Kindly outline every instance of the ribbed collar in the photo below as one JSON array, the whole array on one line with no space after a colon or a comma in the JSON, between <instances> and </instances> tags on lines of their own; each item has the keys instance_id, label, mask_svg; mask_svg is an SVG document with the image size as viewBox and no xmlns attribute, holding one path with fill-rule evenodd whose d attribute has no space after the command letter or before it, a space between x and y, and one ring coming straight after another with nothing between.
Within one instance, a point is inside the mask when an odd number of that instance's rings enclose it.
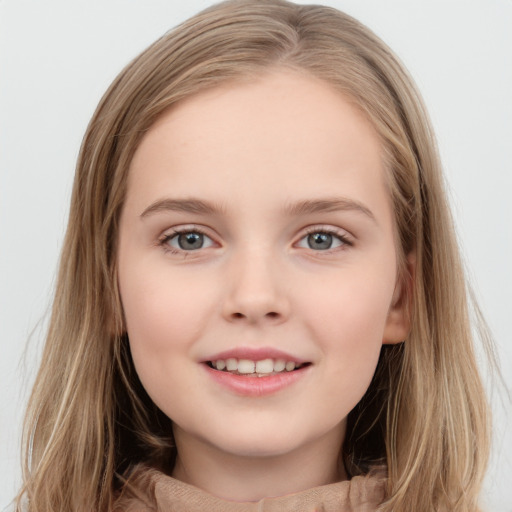
<instances>
[{"instance_id":1,"label":"ribbed collar","mask_svg":"<svg viewBox=\"0 0 512 512\"><path fill-rule=\"evenodd\" d=\"M115 510L126 512L374 512L379 504L385 500L385 479L375 476L355 477L350 480L313 488L281 497L263 499L258 502L233 502L218 498L200 489L170 477L154 469L139 466L131 476Z\"/></svg>"}]
</instances>

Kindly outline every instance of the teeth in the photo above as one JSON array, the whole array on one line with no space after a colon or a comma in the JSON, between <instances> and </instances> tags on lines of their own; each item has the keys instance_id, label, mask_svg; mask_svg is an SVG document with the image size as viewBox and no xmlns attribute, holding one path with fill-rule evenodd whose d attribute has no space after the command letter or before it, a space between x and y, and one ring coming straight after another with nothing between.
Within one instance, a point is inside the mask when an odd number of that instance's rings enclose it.
<instances>
[{"instance_id":1,"label":"teeth","mask_svg":"<svg viewBox=\"0 0 512 512\"><path fill-rule=\"evenodd\" d=\"M254 361L242 359L238 361L238 372L241 374L250 374L255 372L255 363Z\"/></svg>"},{"instance_id":2,"label":"teeth","mask_svg":"<svg viewBox=\"0 0 512 512\"><path fill-rule=\"evenodd\" d=\"M256 373L272 373L274 370L274 363L272 359L264 359L266 360L257 361L255 365L255 369Z\"/></svg>"},{"instance_id":3,"label":"teeth","mask_svg":"<svg viewBox=\"0 0 512 512\"><path fill-rule=\"evenodd\" d=\"M236 371L238 368L238 363L237 359L231 358L226 360L226 367L227 371Z\"/></svg>"},{"instance_id":4,"label":"teeth","mask_svg":"<svg viewBox=\"0 0 512 512\"><path fill-rule=\"evenodd\" d=\"M274 360L269 358L267 359L256 361L245 359L228 358L227 360L219 360L211 362L212 366L218 370L231 372L245 375L254 374L258 376L273 374L285 371L289 372L301 366L292 361L287 361L280 359Z\"/></svg>"},{"instance_id":5,"label":"teeth","mask_svg":"<svg viewBox=\"0 0 512 512\"><path fill-rule=\"evenodd\" d=\"M279 359L274 362L274 371L276 372L280 372L284 370L286 366L286 361L284 360Z\"/></svg>"}]
</instances>

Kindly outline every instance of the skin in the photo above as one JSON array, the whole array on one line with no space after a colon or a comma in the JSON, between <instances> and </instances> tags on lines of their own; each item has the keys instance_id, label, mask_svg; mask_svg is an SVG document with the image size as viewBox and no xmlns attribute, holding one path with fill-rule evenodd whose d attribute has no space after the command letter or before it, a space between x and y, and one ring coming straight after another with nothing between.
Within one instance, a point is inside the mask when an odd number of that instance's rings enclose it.
<instances>
[{"instance_id":1,"label":"skin","mask_svg":"<svg viewBox=\"0 0 512 512\"><path fill-rule=\"evenodd\" d=\"M266 497L283 495L346 478L336 459L344 438L347 415L364 394L373 376L382 343L396 343L406 338L408 327L397 280L393 214L386 186L380 141L371 124L347 99L324 82L300 73L278 70L256 80L228 84L187 99L162 116L146 135L132 160L126 200L120 223L119 256L119 284L133 359L141 381L153 401L173 420L178 456L173 476L218 496L235 501L255 501ZM272 347L312 363L305 374L294 384L270 396L242 397L213 382L202 362L210 355L238 347ZM174 211L155 201L195 198L218 205L217 212ZM328 211L283 213L283 209L300 201L343 198L341 205ZM181 250L174 229L190 231L200 228L207 236L201 249ZM317 233L334 231L331 250L321 250L308 239L308 228Z\"/></svg>"}]
</instances>

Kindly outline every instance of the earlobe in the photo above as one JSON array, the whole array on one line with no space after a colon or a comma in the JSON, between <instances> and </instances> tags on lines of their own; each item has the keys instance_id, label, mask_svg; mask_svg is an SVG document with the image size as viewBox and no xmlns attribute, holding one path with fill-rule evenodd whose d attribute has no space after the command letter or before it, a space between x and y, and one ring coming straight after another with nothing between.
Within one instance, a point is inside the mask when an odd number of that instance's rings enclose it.
<instances>
[{"instance_id":1,"label":"earlobe","mask_svg":"<svg viewBox=\"0 0 512 512\"><path fill-rule=\"evenodd\" d=\"M396 344L404 341L409 334L411 327L411 318L413 307L413 302L414 280L416 264L416 256L413 251L407 256L406 267L401 276L398 278L388 315L383 335L383 344Z\"/></svg>"}]
</instances>

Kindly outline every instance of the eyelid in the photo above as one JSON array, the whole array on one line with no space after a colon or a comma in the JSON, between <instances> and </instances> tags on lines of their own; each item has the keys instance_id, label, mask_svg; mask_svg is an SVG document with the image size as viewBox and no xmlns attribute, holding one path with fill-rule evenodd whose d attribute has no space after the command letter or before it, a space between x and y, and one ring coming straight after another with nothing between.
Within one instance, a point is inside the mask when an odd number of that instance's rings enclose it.
<instances>
[{"instance_id":1,"label":"eyelid","mask_svg":"<svg viewBox=\"0 0 512 512\"><path fill-rule=\"evenodd\" d=\"M220 246L220 242L216 241L216 236L211 233L211 230L203 226L194 224L180 225L174 226L165 230L158 238L157 245L164 248L165 251L174 254L189 256L195 253L196 257L201 251L201 249L207 249L215 245ZM308 236L315 233L323 233L331 235L337 238L342 244L332 249L317 250L310 248L304 248L316 254L322 255L326 255L343 250L354 245L354 237L346 230L341 228L328 225L312 225L304 228L296 242L293 244L296 248L298 243ZM168 244L168 241L179 235L186 233L198 233L206 237L212 241L212 244L207 247L203 247L191 250L187 250L173 247Z\"/></svg>"},{"instance_id":2,"label":"eyelid","mask_svg":"<svg viewBox=\"0 0 512 512\"><path fill-rule=\"evenodd\" d=\"M186 225L181 225L166 229L158 238L157 245L162 247L167 252L187 256L192 254L201 252L201 249L207 249L214 245L219 245L214 236L209 232L211 231L202 226L193 224L188 224ZM207 247L203 247L193 250L189 250L173 247L167 243L181 234L185 234L186 233L198 233L211 240L212 244Z\"/></svg>"},{"instance_id":3,"label":"eyelid","mask_svg":"<svg viewBox=\"0 0 512 512\"><path fill-rule=\"evenodd\" d=\"M334 248L322 250L316 250L309 248L304 248L316 254L323 255L328 255L345 249L354 245L354 237L347 230L337 227L326 225L312 225L312 226L305 227L297 241L294 245L297 246L298 243L311 234L319 233L323 233L331 235L337 238L341 241L341 245Z\"/></svg>"}]
</instances>

